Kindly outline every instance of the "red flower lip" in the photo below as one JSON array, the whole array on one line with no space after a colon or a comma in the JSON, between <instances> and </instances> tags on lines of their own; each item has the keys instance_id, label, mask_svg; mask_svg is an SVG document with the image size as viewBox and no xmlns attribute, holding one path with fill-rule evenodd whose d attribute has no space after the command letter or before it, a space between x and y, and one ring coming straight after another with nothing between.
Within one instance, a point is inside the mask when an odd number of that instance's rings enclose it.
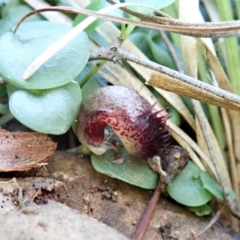
<instances>
[{"instance_id":1,"label":"red flower lip","mask_svg":"<svg viewBox=\"0 0 240 240\"><path fill-rule=\"evenodd\" d=\"M84 99L80 108L77 125L77 135L81 143L90 148L95 154L102 154L109 148L104 140L104 130L106 126L110 127L120 139L129 154L139 157L146 158L152 157L168 145L170 137L170 133L167 131L166 122L169 117L168 115L160 116L158 115L163 111L153 112L154 105L150 105L149 102L134 91L126 87L120 86L108 86L97 90Z\"/></svg>"}]
</instances>

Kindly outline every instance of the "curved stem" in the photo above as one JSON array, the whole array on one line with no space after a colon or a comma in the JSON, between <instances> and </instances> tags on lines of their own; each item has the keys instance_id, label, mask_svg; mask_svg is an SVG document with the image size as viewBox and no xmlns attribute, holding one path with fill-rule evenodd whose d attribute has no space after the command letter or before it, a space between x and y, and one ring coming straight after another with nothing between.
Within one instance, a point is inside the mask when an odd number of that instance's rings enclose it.
<instances>
[{"instance_id":1,"label":"curved stem","mask_svg":"<svg viewBox=\"0 0 240 240\"><path fill-rule=\"evenodd\" d=\"M98 62L97 65L96 65L93 67L91 69L82 79L80 83L80 87L82 88L91 77L98 72L101 67L106 63L106 60L102 60Z\"/></svg>"}]
</instances>

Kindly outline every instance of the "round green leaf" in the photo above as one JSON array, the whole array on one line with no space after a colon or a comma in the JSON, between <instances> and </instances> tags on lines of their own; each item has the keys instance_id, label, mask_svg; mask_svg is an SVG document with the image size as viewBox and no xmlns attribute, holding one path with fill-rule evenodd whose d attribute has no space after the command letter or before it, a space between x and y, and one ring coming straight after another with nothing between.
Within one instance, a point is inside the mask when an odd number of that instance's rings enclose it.
<instances>
[{"instance_id":1,"label":"round green leaf","mask_svg":"<svg viewBox=\"0 0 240 240\"><path fill-rule=\"evenodd\" d=\"M194 213L198 216L203 216L208 215L212 213L212 211L211 207L207 204L197 207L187 207L188 210Z\"/></svg>"},{"instance_id":2,"label":"round green leaf","mask_svg":"<svg viewBox=\"0 0 240 240\"><path fill-rule=\"evenodd\" d=\"M132 157L132 156L128 155L124 148L120 148L120 154L124 161L122 164L117 164L113 162L115 158L116 151L112 150L108 150L105 154L99 155L91 154L91 158L92 164L95 170L99 172L107 175L111 177L116 178L123 181L133 185L138 186L145 189L153 189L156 187L158 179L158 175L152 171L145 160Z\"/></svg>"},{"instance_id":3,"label":"round green leaf","mask_svg":"<svg viewBox=\"0 0 240 240\"><path fill-rule=\"evenodd\" d=\"M223 192L221 188L218 184L208 173L201 171L200 174L200 178L202 182L203 188L204 188L210 192L213 195L219 199L223 201L225 201L225 198ZM230 197L234 200L236 197L235 193L230 189L229 190Z\"/></svg>"},{"instance_id":4,"label":"round green leaf","mask_svg":"<svg viewBox=\"0 0 240 240\"><path fill-rule=\"evenodd\" d=\"M162 65L166 66L172 69L176 69L176 68L172 59L170 55L168 50L166 49L165 45L161 39L159 37L159 32L156 36L154 31L152 31L148 34L147 38L147 42L151 51L151 53L156 61L157 62Z\"/></svg>"},{"instance_id":5,"label":"round green leaf","mask_svg":"<svg viewBox=\"0 0 240 240\"><path fill-rule=\"evenodd\" d=\"M189 161L187 165L173 180L169 185L167 188L167 191L172 198L178 202L184 205L194 207L200 206L205 204L212 198L212 194L210 192L203 188L202 183L199 177L200 177L200 170L193 162Z\"/></svg>"},{"instance_id":6,"label":"round green leaf","mask_svg":"<svg viewBox=\"0 0 240 240\"><path fill-rule=\"evenodd\" d=\"M86 64L88 60L90 51L89 48L89 41L86 33L82 32L39 68L33 75L33 76L26 80L23 79L23 74L27 67L45 50L69 31L72 27L63 24L44 21L34 21L30 22L22 23L16 34L10 33L10 32L3 34L0 38L0 74L4 79L6 81L23 89L47 89L65 85L74 79L79 74Z\"/></svg>"},{"instance_id":7,"label":"round green leaf","mask_svg":"<svg viewBox=\"0 0 240 240\"><path fill-rule=\"evenodd\" d=\"M214 179L206 173L201 171L200 174L200 178L202 182L203 188L207 189L210 192L216 197L221 200L224 201L224 196L222 191L220 187Z\"/></svg>"},{"instance_id":8,"label":"round green leaf","mask_svg":"<svg viewBox=\"0 0 240 240\"><path fill-rule=\"evenodd\" d=\"M43 91L43 90L36 92L32 92L25 90L17 90L11 95L9 105L11 113L22 123L33 130L45 133L52 134L62 134L66 132L70 127L73 121L76 119L82 98L81 91L79 85L75 83L70 83L61 87Z\"/></svg>"}]
</instances>

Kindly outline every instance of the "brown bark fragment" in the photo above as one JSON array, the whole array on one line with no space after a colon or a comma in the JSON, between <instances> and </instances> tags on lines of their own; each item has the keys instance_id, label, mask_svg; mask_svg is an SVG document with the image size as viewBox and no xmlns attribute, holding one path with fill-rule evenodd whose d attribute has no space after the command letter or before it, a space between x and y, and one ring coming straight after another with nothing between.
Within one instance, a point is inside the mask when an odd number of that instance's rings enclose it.
<instances>
[{"instance_id":1,"label":"brown bark fragment","mask_svg":"<svg viewBox=\"0 0 240 240\"><path fill-rule=\"evenodd\" d=\"M34 132L9 132L3 129L0 129L0 172L19 171L26 171L39 166L42 163L46 162L53 153L56 148L57 144L55 143L45 134Z\"/></svg>"}]
</instances>

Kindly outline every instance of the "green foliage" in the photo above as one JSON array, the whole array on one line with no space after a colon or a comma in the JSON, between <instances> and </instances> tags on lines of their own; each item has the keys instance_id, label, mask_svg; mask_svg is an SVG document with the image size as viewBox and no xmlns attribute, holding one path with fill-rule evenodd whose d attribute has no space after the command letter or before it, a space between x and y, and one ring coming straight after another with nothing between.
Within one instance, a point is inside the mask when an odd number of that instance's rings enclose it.
<instances>
[{"instance_id":1,"label":"green foliage","mask_svg":"<svg viewBox=\"0 0 240 240\"><path fill-rule=\"evenodd\" d=\"M213 195L208 191L202 187L202 183L200 179L200 170L193 162L189 161L187 165L173 180L169 185L167 188L167 191L172 198L178 202L184 205L194 207L200 206L205 204L211 200Z\"/></svg>"},{"instance_id":2,"label":"green foliage","mask_svg":"<svg viewBox=\"0 0 240 240\"><path fill-rule=\"evenodd\" d=\"M207 173L200 170L193 162L189 161L187 165L172 181L167 188L167 191L172 198L178 202L189 207L195 207L193 208L189 208L193 211L198 215L201 213L197 211L203 211L205 216L205 210L210 208L203 206L208 203L213 197L215 197L223 201L225 200L222 190L215 180ZM229 193L231 198L235 200L235 194L230 188ZM201 208L194 208L199 207Z\"/></svg>"},{"instance_id":3,"label":"green foliage","mask_svg":"<svg viewBox=\"0 0 240 240\"><path fill-rule=\"evenodd\" d=\"M165 45L163 41L160 37L159 33L157 34L153 32L155 31L151 31L147 36L147 42L150 49L152 55L155 60L160 64L168 67L172 69L175 69L175 66L173 61L168 51L164 45Z\"/></svg>"},{"instance_id":4,"label":"green foliage","mask_svg":"<svg viewBox=\"0 0 240 240\"><path fill-rule=\"evenodd\" d=\"M24 15L28 13L32 10L28 5L24 4L16 5L16 3L12 3L12 1L10 1L10 3L3 7L1 13L2 18L0 22L0 35L6 32L14 30L13 29L13 28ZM41 19L40 15L34 15L26 20L26 21L30 21L41 20Z\"/></svg>"},{"instance_id":5,"label":"green foliage","mask_svg":"<svg viewBox=\"0 0 240 240\"><path fill-rule=\"evenodd\" d=\"M151 60L157 62L162 65L170 68L175 69L175 66L172 59L169 54L168 50L159 33L160 32L154 31L148 31L140 29L136 29L129 37L130 40ZM168 112L171 117L171 121L175 123L178 127L181 123L182 119L180 114L171 106L168 105L170 104L153 89L151 89L151 90L155 96L159 99L159 101L163 107L167 107L168 108ZM181 56L179 56L180 61L181 60Z\"/></svg>"},{"instance_id":6,"label":"green foliage","mask_svg":"<svg viewBox=\"0 0 240 240\"><path fill-rule=\"evenodd\" d=\"M47 0L45 1L51 5L55 6L61 3L61 0Z\"/></svg>"},{"instance_id":7,"label":"green foliage","mask_svg":"<svg viewBox=\"0 0 240 240\"><path fill-rule=\"evenodd\" d=\"M4 85L0 86L0 99L6 99L8 96L7 92L6 87L7 86Z\"/></svg>"},{"instance_id":8,"label":"green foliage","mask_svg":"<svg viewBox=\"0 0 240 240\"><path fill-rule=\"evenodd\" d=\"M94 0L85 8L89 10L97 11L111 5L104 0ZM89 35L93 30L94 32L95 28L99 26L107 20L101 19L97 19L97 20L85 29L85 33L86 31ZM75 26L77 25L85 19L87 18L87 16L80 14L74 19L73 24L73 26Z\"/></svg>"},{"instance_id":9,"label":"green foliage","mask_svg":"<svg viewBox=\"0 0 240 240\"><path fill-rule=\"evenodd\" d=\"M164 0L160 1L156 0L149 1L145 0L140 2L141 1L136 0L130 1L132 0L126 0L123 2L130 3L139 3L150 6L151 7L158 10L163 8L169 5L175 1L176 0ZM140 6L128 6L127 8L144 14L148 14L154 11L153 10L153 9ZM130 34L135 28L135 26L133 25L128 25L125 31L125 28L123 28L124 32L122 30L122 35L126 37L128 37ZM138 18L130 14L127 16L131 19L138 19ZM117 1L120 2L122 1Z\"/></svg>"},{"instance_id":10,"label":"green foliage","mask_svg":"<svg viewBox=\"0 0 240 240\"><path fill-rule=\"evenodd\" d=\"M34 130L45 133L56 134L63 134L70 128L72 123L75 119L77 115L81 101L81 91L79 85L76 83L70 83L61 87L45 90L32 91L22 90L18 90L14 92L11 96L9 104L11 113L21 122L25 125Z\"/></svg>"},{"instance_id":11,"label":"green foliage","mask_svg":"<svg viewBox=\"0 0 240 240\"><path fill-rule=\"evenodd\" d=\"M1 85L0 88L0 101L2 101L2 103L0 103L0 114L5 114L9 113L9 108L7 103L6 105L8 98L7 90L5 85Z\"/></svg>"},{"instance_id":12,"label":"green foliage","mask_svg":"<svg viewBox=\"0 0 240 240\"><path fill-rule=\"evenodd\" d=\"M82 145L78 148L78 152L82 155L89 156L91 153L90 149L87 147Z\"/></svg>"},{"instance_id":13,"label":"green foliage","mask_svg":"<svg viewBox=\"0 0 240 240\"><path fill-rule=\"evenodd\" d=\"M212 213L212 208L207 204L197 207L187 207L188 210L194 213L198 216L203 216L208 215Z\"/></svg>"},{"instance_id":14,"label":"green foliage","mask_svg":"<svg viewBox=\"0 0 240 240\"><path fill-rule=\"evenodd\" d=\"M160 9L165 7L169 5L175 1L176 0L165 0L157 1L159 0L155 0L150 2L148 1L141 1L141 4L149 5L150 6L156 9ZM109 6L111 5L104 0L92 0L91 3L85 8L90 10L97 11ZM88 27L85 30L88 34L95 30L96 28L106 21L106 20L102 19L98 19ZM129 6L130 9L141 12L142 13L148 14L152 12L153 12L153 10L149 8L137 6ZM85 16L80 14L74 19L73 26L79 25L78 24L88 17ZM115 10L114 10L107 14L109 14L114 15L119 17L123 17L125 13L117 9ZM135 27L136 26L129 25L127 31L126 29L127 34L121 33L126 37L132 32ZM138 0L130 1L126 0L123 2L139 3L140 3ZM131 18L135 19L136 17L129 15L129 18ZM115 1L117 2L121 2L123 1Z\"/></svg>"},{"instance_id":15,"label":"green foliage","mask_svg":"<svg viewBox=\"0 0 240 240\"><path fill-rule=\"evenodd\" d=\"M200 174L200 178L202 182L204 188L207 190L217 198L223 201L225 201L224 195L222 190L220 186L217 183L208 173L201 171ZM229 188L229 193L231 198L234 200L236 197L234 192L230 189Z\"/></svg>"},{"instance_id":16,"label":"green foliage","mask_svg":"<svg viewBox=\"0 0 240 240\"><path fill-rule=\"evenodd\" d=\"M32 21L22 23L16 34L8 31L0 36L0 52L2 57L0 59L0 76L11 85L8 85L9 106L11 113L22 123L33 130L45 133L56 134L63 134L69 129L77 116L82 98L81 90L79 86L74 80L85 66L88 60L90 51L88 38L86 33L82 32L45 63L40 68L33 76L26 80L23 79L23 74L27 67L45 50L69 31L73 28L63 24L44 21ZM17 5L15 8L26 7Z\"/></svg>"},{"instance_id":17,"label":"green foliage","mask_svg":"<svg viewBox=\"0 0 240 240\"><path fill-rule=\"evenodd\" d=\"M95 170L99 172L118 179L133 185L138 186L145 189L153 189L156 187L158 179L158 175L152 171L145 160L136 158L129 155L122 146L117 155L117 158L123 158L123 164L117 164L113 161L116 160L116 150L108 150L105 154L98 156L100 155L91 154L91 158L92 164Z\"/></svg>"},{"instance_id":18,"label":"green foliage","mask_svg":"<svg viewBox=\"0 0 240 240\"><path fill-rule=\"evenodd\" d=\"M26 69L35 59L38 56L45 50L71 29L71 27L59 23L55 23L44 21L35 21L33 22L27 22L22 24L16 34L10 33L9 32L4 34L0 37L0 50L1 54L5 58L0 58L0 75L8 82L20 88L27 89L48 89L64 85L72 81L79 73L87 63L89 56L89 44L87 35L83 32L71 41L62 49L49 60L31 77L27 80L23 80L23 74Z\"/></svg>"}]
</instances>

